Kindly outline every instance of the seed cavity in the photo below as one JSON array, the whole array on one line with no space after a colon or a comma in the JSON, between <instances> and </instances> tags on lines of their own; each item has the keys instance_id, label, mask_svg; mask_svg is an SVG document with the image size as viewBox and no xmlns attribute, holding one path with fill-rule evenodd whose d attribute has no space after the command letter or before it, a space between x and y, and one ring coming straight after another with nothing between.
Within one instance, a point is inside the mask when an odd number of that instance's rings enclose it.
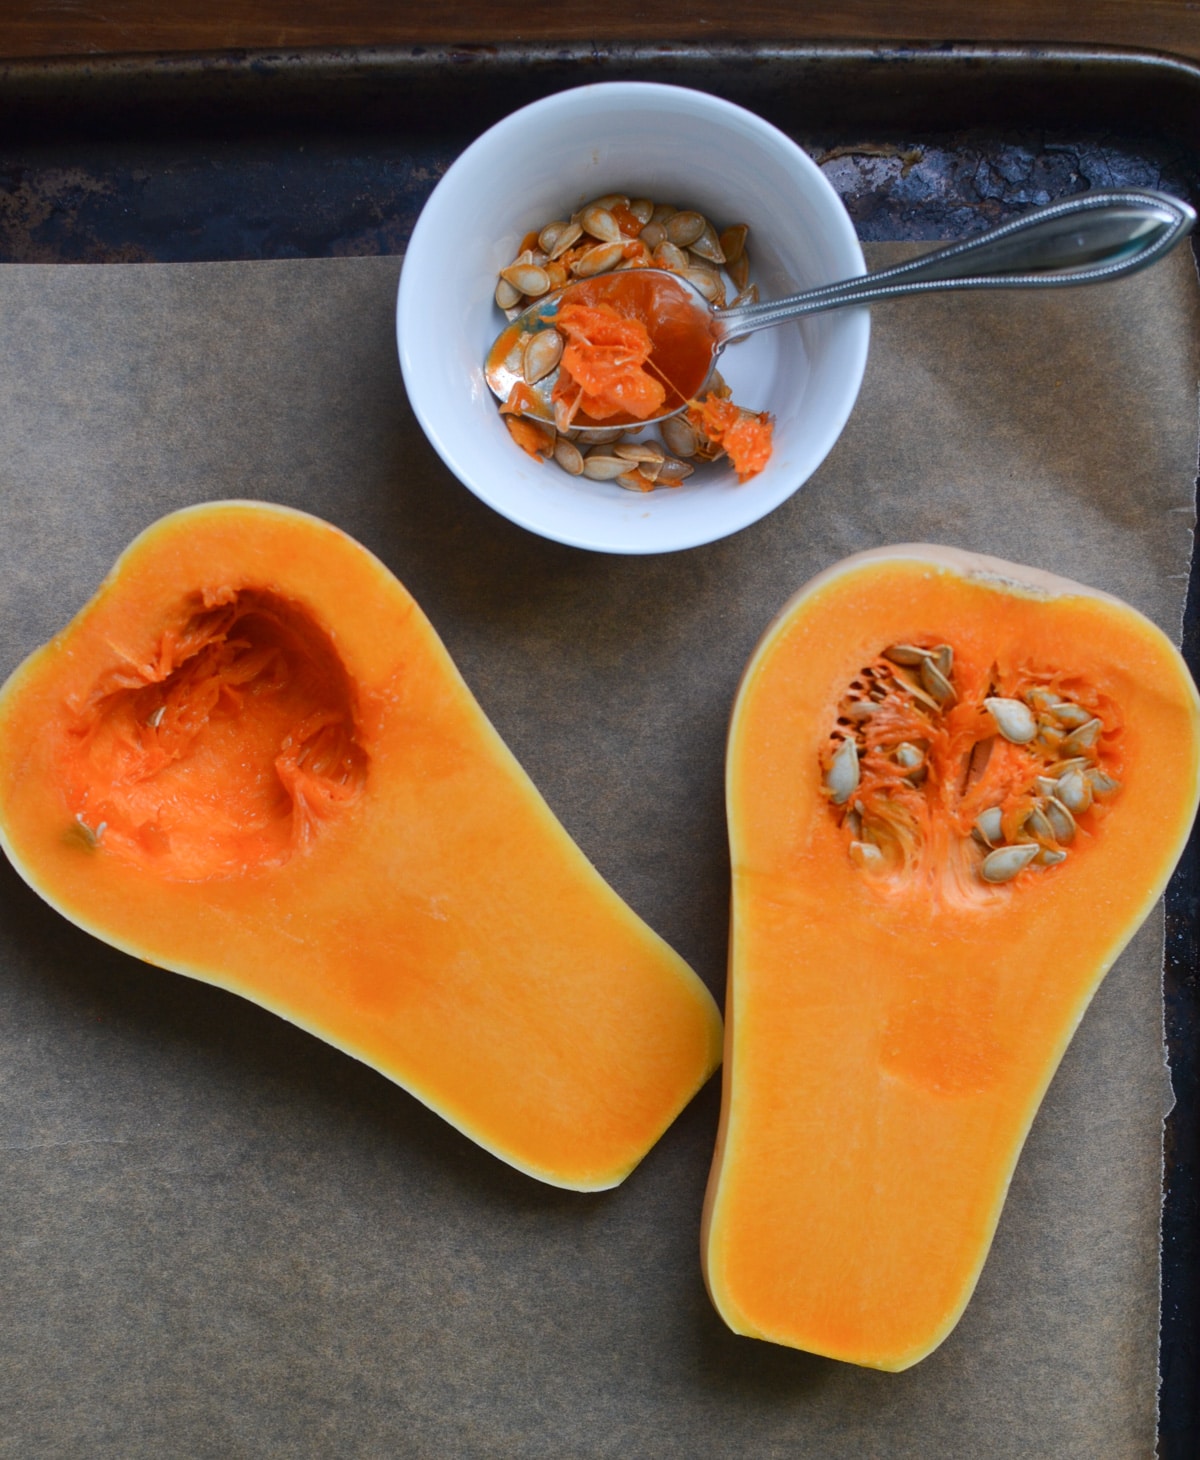
<instances>
[{"instance_id":1,"label":"seed cavity","mask_svg":"<svg viewBox=\"0 0 1200 1460\"><path fill-rule=\"evenodd\" d=\"M964 669L951 644L915 637L892 641L845 686L822 758L822 789L844 834L850 862L884 889L904 878L914 889L934 889L935 896L994 898L1009 884L1055 873L1097 832L1121 783L1116 773L1118 727L1100 697L1086 688L1064 696L1057 674L968 663Z\"/></svg>"}]
</instances>

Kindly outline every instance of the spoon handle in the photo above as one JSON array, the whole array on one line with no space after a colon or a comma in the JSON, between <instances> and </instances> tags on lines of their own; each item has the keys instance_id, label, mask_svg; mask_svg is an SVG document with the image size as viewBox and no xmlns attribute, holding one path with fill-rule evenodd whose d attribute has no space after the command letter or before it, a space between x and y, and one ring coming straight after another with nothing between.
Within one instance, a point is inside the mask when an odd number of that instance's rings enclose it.
<instances>
[{"instance_id":1,"label":"spoon handle","mask_svg":"<svg viewBox=\"0 0 1200 1460\"><path fill-rule=\"evenodd\" d=\"M1191 231L1197 213L1185 202L1164 193L1146 190L1097 190L1030 211L1021 218L903 264L812 289L779 300L714 311L722 343L803 315L914 293L956 289L1048 287L1085 284L1119 277L1154 262Z\"/></svg>"}]
</instances>

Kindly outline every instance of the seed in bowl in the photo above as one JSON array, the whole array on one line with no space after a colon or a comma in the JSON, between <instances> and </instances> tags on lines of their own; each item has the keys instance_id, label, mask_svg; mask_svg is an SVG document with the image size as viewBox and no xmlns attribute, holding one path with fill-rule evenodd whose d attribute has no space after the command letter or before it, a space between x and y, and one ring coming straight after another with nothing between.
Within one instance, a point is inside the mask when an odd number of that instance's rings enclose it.
<instances>
[{"instance_id":1,"label":"seed in bowl","mask_svg":"<svg viewBox=\"0 0 1200 1460\"><path fill-rule=\"evenodd\" d=\"M507 395L501 409L515 442L537 459L552 459L567 472L641 491L680 484L694 469L689 463L727 457L743 482L766 466L771 446L772 417L738 407L716 371L709 377L711 338L705 317L687 304L684 291L643 270L663 270L684 278L717 308L726 305L727 279L737 291L733 305L756 301L758 288L749 281L748 226L740 222L720 231L699 211L613 193L588 203L568 219L554 219L524 236L517 257L500 272L494 299L513 322L535 301L570 287L555 316L530 333L515 323L501 335L489 358L489 379L500 370ZM665 411L679 411L658 424L662 440L624 441L624 435ZM618 438L599 434L606 425L619 429ZM710 384L702 400L697 397L707 377Z\"/></svg>"}]
</instances>

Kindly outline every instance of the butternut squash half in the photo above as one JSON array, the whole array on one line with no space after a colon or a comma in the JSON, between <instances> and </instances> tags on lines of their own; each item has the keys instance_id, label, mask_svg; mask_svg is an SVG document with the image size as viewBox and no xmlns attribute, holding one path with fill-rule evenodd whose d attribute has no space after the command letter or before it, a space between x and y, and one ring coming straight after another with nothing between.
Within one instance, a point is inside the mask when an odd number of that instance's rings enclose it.
<instances>
[{"instance_id":1,"label":"butternut squash half","mask_svg":"<svg viewBox=\"0 0 1200 1460\"><path fill-rule=\"evenodd\" d=\"M882 1370L905 1369L939 1345L964 1311L985 1259L1017 1157L1046 1088L1097 985L1164 889L1196 814L1200 757L1200 704L1182 657L1155 626L1117 599L1032 569L922 544L888 548L849 558L808 583L768 629L746 668L732 715L726 768L733 897L722 1114L704 1214L703 1265L713 1304L734 1331Z\"/></svg>"},{"instance_id":2,"label":"butternut squash half","mask_svg":"<svg viewBox=\"0 0 1200 1460\"><path fill-rule=\"evenodd\" d=\"M12 864L36 891L78 926L146 961L238 992L378 1069L503 1160L539 1179L578 1190L612 1187L627 1175L711 1073L720 1058L720 1013L698 977L613 892L570 839L489 723L413 598L379 561L339 530L308 515L262 503L224 502L187 509L155 523L125 551L93 599L53 641L32 655L0 690L0 836Z\"/></svg>"}]
</instances>

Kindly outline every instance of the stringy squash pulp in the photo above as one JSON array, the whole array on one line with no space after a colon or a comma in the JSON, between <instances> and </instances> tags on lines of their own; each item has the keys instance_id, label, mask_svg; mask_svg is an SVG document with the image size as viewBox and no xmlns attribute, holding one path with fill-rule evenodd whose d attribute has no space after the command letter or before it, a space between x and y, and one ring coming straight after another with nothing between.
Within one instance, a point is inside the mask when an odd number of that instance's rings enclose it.
<instances>
[{"instance_id":1,"label":"stringy squash pulp","mask_svg":"<svg viewBox=\"0 0 1200 1460\"><path fill-rule=\"evenodd\" d=\"M494 1154L543 1181L584 1190L614 1185L628 1173L713 1070L720 1056L720 1016L699 979L607 886L564 831L487 721L416 602L382 564L336 528L286 508L237 501L205 505L166 517L138 537L73 623L11 675L0 696L0 835L9 858L34 889L79 926L147 961L230 989L302 1026L395 1079Z\"/></svg>"},{"instance_id":2,"label":"stringy squash pulp","mask_svg":"<svg viewBox=\"0 0 1200 1460\"><path fill-rule=\"evenodd\" d=\"M1040 572L943 548L887 548L839 563L800 591L768 630L746 669L729 730L727 792L733 874L733 913L722 1118L705 1211L702 1259L712 1300L734 1331L873 1367L903 1370L941 1343L964 1310L988 1251L1014 1165L1040 1100L1097 985L1160 895L1187 838L1197 808L1200 719L1196 690L1177 651L1157 628L1118 600Z\"/></svg>"}]
</instances>

